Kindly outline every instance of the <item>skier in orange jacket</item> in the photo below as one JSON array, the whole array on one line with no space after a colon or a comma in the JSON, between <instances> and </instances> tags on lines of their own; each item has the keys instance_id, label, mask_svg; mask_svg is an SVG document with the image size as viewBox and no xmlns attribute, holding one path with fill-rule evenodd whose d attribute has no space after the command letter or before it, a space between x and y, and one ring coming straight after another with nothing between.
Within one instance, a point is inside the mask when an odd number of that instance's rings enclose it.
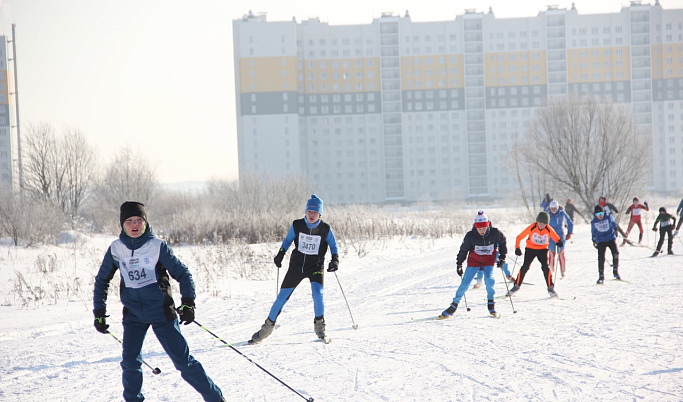
<instances>
[{"instance_id":1,"label":"skier in orange jacket","mask_svg":"<svg viewBox=\"0 0 683 402\"><path fill-rule=\"evenodd\" d=\"M551 272L548 265L548 249L549 241L551 237L559 248L563 247L563 241L553 228L548 225L549 221L549 216L547 212L540 212L537 217L536 222L530 225L516 237L515 248L515 254L520 257L522 254L520 247L521 241L527 237L524 255L524 260L512 289L510 289L508 295L512 295L518 291L531 264L536 257L539 261L546 281L548 293L552 297L557 297L557 293L554 290L554 284Z\"/></svg>"}]
</instances>

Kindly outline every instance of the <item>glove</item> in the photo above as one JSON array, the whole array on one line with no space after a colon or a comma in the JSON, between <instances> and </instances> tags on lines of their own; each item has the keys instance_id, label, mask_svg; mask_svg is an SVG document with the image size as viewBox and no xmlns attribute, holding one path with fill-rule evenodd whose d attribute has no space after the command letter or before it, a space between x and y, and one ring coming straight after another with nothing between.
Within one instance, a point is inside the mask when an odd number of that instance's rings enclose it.
<instances>
[{"instance_id":1,"label":"glove","mask_svg":"<svg viewBox=\"0 0 683 402\"><path fill-rule=\"evenodd\" d=\"M564 244L565 243L561 240L560 239L557 243L556 241L556 245L558 248L562 248Z\"/></svg>"},{"instance_id":2,"label":"glove","mask_svg":"<svg viewBox=\"0 0 683 402\"><path fill-rule=\"evenodd\" d=\"M97 331L101 333L106 334L110 331L108 331L109 326L106 322L106 317L110 317L106 313L105 309L97 309L94 313L95 317L94 321L94 325Z\"/></svg>"},{"instance_id":3,"label":"glove","mask_svg":"<svg viewBox=\"0 0 683 402\"><path fill-rule=\"evenodd\" d=\"M651 229L656 232L658 230L656 229L658 228L654 227Z\"/></svg>"},{"instance_id":4,"label":"glove","mask_svg":"<svg viewBox=\"0 0 683 402\"><path fill-rule=\"evenodd\" d=\"M647 208L649 208L647 201L645 201L643 205Z\"/></svg>"},{"instance_id":5,"label":"glove","mask_svg":"<svg viewBox=\"0 0 683 402\"><path fill-rule=\"evenodd\" d=\"M279 250L278 254L274 257L274 264L279 268L281 268L282 264L282 261L286 253L286 250L285 250L281 247Z\"/></svg>"},{"instance_id":6,"label":"glove","mask_svg":"<svg viewBox=\"0 0 683 402\"><path fill-rule=\"evenodd\" d=\"M339 261L338 254L334 254L333 253L332 258L328 266L327 272L334 272L338 270Z\"/></svg>"},{"instance_id":7,"label":"glove","mask_svg":"<svg viewBox=\"0 0 683 402\"><path fill-rule=\"evenodd\" d=\"M522 256L522 252L520 248L516 248L515 251L515 255L518 256Z\"/></svg>"},{"instance_id":8,"label":"glove","mask_svg":"<svg viewBox=\"0 0 683 402\"><path fill-rule=\"evenodd\" d=\"M497 265L498 268L502 268L504 266L505 262L505 258L501 256L498 260Z\"/></svg>"},{"instance_id":9,"label":"glove","mask_svg":"<svg viewBox=\"0 0 683 402\"><path fill-rule=\"evenodd\" d=\"M457 275L458 274L461 278L463 275L463 269L461 264L458 264L456 268Z\"/></svg>"},{"instance_id":10,"label":"glove","mask_svg":"<svg viewBox=\"0 0 683 402\"><path fill-rule=\"evenodd\" d=\"M568 235L567 233L566 240L570 240L572 235L570 232Z\"/></svg>"},{"instance_id":11,"label":"glove","mask_svg":"<svg viewBox=\"0 0 683 402\"><path fill-rule=\"evenodd\" d=\"M195 318L195 304L193 298L182 298L181 300L182 304L177 310L179 314L179 319L180 323L187 325L193 322Z\"/></svg>"},{"instance_id":12,"label":"glove","mask_svg":"<svg viewBox=\"0 0 683 402\"><path fill-rule=\"evenodd\" d=\"M594 239L593 241L593 247L597 249L598 247L597 243Z\"/></svg>"}]
</instances>

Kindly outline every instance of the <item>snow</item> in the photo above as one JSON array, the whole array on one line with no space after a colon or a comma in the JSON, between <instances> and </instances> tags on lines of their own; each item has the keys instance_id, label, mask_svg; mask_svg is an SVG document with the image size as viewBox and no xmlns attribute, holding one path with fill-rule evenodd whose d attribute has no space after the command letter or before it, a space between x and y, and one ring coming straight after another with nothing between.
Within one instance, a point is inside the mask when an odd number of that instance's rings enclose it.
<instances>
[{"instance_id":1,"label":"snow","mask_svg":"<svg viewBox=\"0 0 683 402\"><path fill-rule=\"evenodd\" d=\"M549 299L538 262L533 264L520 291L513 299L515 314L508 299L496 300L501 319L488 317L485 288L469 290L466 295L470 313L462 305L451 320L416 322L411 320L439 314L450 303L459 282L454 261L462 237L432 240L412 238L366 244L362 258L350 251L342 255L338 276L358 327L356 331L335 275L327 273L325 291L327 331L333 342L329 346L317 341L313 332L313 306L307 281L301 284L278 319L279 328L259 346L237 346L243 357L195 324L182 327L192 352L230 401L299 401L314 397L315 401L601 401L608 400L683 401L682 256L649 257L653 250L643 247L621 247L620 273L629 283L609 280L597 286L597 252L591 245L589 225L579 223L567 248L568 277L555 282L561 299ZM74 245L29 249L0 245L0 401L121 401L120 345L114 338L96 332L92 324L92 279L112 236L98 236ZM276 268L268 280L230 279L229 290L198 293L197 321L227 342L246 341L263 323L274 299ZM158 376L145 366L143 392L149 401L200 401L199 395L182 380L150 330L143 349L144 361L162 371ZM19 272L30 286L46 288L48 297L22 305L15 289ZM110 331L121 336L121 306L113 289L109 296ZM508 238L510 266L514 265L513 239L526 225L512 223L501 228ZM176 254L192 269L192 247L175 247ZM501 271L494 270L497 296L506 292ZM40 273L40 269L64 271L60 282ZM261 370L257 364L306 397L299 396ZM265 253L274 254L279 244L256 245ZM676 238L673 251L683 254L683 243ZM648 231L644 243L653 248L653 233ZM611 278L610 265L606 266L607 279Z\"/></svg>"}]
</instances>

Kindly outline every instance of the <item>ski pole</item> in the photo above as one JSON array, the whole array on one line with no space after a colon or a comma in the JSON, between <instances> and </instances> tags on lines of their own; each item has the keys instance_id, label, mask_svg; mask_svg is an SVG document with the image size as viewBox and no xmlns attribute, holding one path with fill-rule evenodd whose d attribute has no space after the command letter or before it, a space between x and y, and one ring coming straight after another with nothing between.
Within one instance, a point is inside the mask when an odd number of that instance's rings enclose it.
<instances>
[{"instance_id":1,"label":"ski pole","mask_svg":"<svg viewBox=\"0 0 683 402\"><path fill-rule=\"evenodd\" d=\"M517 312L514 307L512 300L512 298L509 294L509 286L507 282L507 278L506 278L504 273L502 269L501 268L501 272L504 277L504 282L506 286L508 297L508 298L510 301L512 309L514 314L518 313ZM517 260L517 255L514 262L514 266L516 266Z\"/></svg>"},{"instance_id":2,"label":"ski pole","mask_svg":"<svg viewBox=\"0 0 683 402\"><path fill-rule=\"evenodd\" d=\"M348 309L350 314L353 325L353 329L356 330L358 329L358 326L353 318L349 304L342 287L335 270L334 274L346 303Z\"/></svg>"},{"instance_id":3,"label":"ski pole","mask_svg":"<svg viewBox=\"0 0 683 402\"><path fill-rule=\"evenodd\" d=\"M146 365L147 367L151 369L153 374L157 375L161 373L161 370L157 367L158 368L153 368L143 359L142 358L142 363ZM109 331L106 332L108 333L121 344L123 345L123 342L117 337L114 334Z\"/></svg>"},{"instance_id":4,"label":"ski pole","mask_svg":"<svg viewBox=\"0 0 683 402\"><path fill-rule=\"evenodd\" d=\"M466 298L466 293L464 294L463 295L466 309L468 312L472 310L468 307L468 306Z\"/></svg>"},{"instance_id":5,"label":"ski pole","mask_svg":"<svg viewBox=\"0 0 683 402\"><path fill-rule=\"evenodd\" d=\"M252 360L246 355L241 352L233 346L215 334L207 328L196 321L192 321L204 330L242 356L283 385L296 394L304 399L308 402L314 401L314 398L305 396L300 393L291 387L257 363Z\"/></svg>"},{"instance_id":6,"label":"ski pole","mask_svg":"<svg viewBox=\"0 0 683 402\"><path fill-rule=\"evenodd\" d=\"M277 268L276 286L276 300L279 293L279 276L280 268Z\"/></svg>"}]
</instances>

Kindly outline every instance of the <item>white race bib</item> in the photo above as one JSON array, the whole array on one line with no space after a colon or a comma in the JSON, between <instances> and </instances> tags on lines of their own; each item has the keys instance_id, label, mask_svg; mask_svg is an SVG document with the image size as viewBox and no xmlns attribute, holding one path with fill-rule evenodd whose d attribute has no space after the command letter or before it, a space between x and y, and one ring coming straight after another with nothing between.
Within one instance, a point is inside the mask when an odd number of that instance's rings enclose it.
<instances>
[{"instance_id":1,"label":"white race bib","mask_svg":"<svg viewBox=\"0 0 683 402\"><path fill-rule=\"evenodd\" d=\"M119 262L120 273L124 281L125 286L129 288L140 288L152 284L157 283L155 267L158 261L161 240L155 238L150 240L141 247L133 252L129 249L119 240L112 243L111 249L113 258Z\"/></svg>"},{"instance_id":2,"label":"white race bib","mask_svg":"<svg viewBox=\"0 0 683 402\"><path fill-rule=\"evenodd\" d=\"M493 244L485 246L475 245L474 250L475 254L480 255L492 255L494 251L494 246Z\"/></svg>"},{"instance_id":3,"label":"white race bib","mask_svg":"<svg viewBox=\"0 0 683 402\"><path fill-rule=\"evenodd\" d=\"M673 223L671 219L669 219L669 220L661 222L661 224L660 224L662 228L665 227L672 225L672 223Z\"/></svg>"},{"instance_id":4,"label":"white race bib","mask_svg":"<svg viewBox=\"0 0 683 402\"><path fill-rule=\"evenodd\" d=\"M548 234L540 235L539 234L534 232L535 233L532 233L531 239L532 243L539 245L543 245L548 244L549 240L548 241L549 236Z\"/></svg>"},{"instance_id":5,"label":"white race bib","mask_svg":"<svg viewBox=\"0 0 683 402\"><path fill-rule=\"evenodd\" d=\"M299 240L297 248L301 253L308 255L318 255L321 242L321 236L317 235L310 235L303 233L299 233Z\"/></svg>"},{"instance_id":6,"label":"white race bib","mask_svg":"<svg viewBox=\"0 0 683 402\"><path fill-rule=\"evenodd\" d=\"M610 224L609 220L602 220L600 221L599 221L594 224L597 231L602 232L606 232L610 230Z\"/></svg>"}]
</instances>

